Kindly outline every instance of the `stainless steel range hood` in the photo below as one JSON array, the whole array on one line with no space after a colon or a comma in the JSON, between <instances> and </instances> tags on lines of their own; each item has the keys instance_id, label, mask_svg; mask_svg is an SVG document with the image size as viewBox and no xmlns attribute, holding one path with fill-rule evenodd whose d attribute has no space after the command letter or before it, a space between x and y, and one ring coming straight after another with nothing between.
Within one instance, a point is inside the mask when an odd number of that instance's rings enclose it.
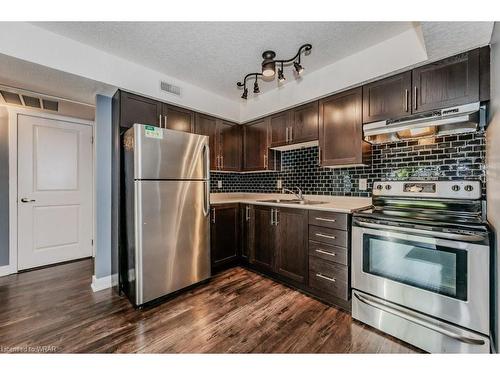
<instances>
[{"instance_id":1,"label":"stainless steel range hood","mask_svg":"<svg viewBox=\"0 0 500 375\"><path fill-rule=\"evenodd\" d=\"M440 135L470 132L476 131L479 126L484 126L486 122L486 106L478 102L460 106L443 109L392 120L381 121L363 125L364 139L371 143L381 143L411 138L417 138L432 135Z\"/></svg>"}]
</instances>

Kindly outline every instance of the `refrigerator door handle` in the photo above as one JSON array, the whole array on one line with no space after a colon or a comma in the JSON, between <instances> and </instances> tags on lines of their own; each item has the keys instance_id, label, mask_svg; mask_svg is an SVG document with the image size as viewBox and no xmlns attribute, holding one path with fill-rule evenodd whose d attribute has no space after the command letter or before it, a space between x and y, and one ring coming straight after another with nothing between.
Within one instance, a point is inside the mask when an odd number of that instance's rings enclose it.
<instances>
[{"instance_id":1,"label":"refrigerator door handle","mask_svg":"<svg viewBox=\"0 0 500 375\"><path fill-rule=\"evenodd\" d=\"M203 145L204 171L204 198L203 213L205 217L209 216L210 212L210 184L209 180L210 176L210 165L209 152L209 148L208 144Z\"/></svg>"}]
</instances>

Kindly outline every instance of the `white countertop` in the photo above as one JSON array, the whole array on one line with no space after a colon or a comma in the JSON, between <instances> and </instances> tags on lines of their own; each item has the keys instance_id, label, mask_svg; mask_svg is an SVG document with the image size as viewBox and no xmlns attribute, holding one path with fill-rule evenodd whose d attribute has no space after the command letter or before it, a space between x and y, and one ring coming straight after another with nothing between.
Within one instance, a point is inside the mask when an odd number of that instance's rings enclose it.
<instances>
[{"instance_id":1,"label":"white countertop","mask_svg":"<svg viewBox=\"0 0 500 375\"><path fill-rule=\"evenodd\" d=\"M330 196L322 195L304 195L306 200L318 201L325 202L320 204L296 204L284 203L262 202L262 200L277 199L297 199L293 194L274 194L252 193L210 193L210 204L236 203L251 204L304 209L322 210L327 211L349 213L359 209L370 207L372 202L371 198L359 197Z\"/></svg>"}]
</instances>

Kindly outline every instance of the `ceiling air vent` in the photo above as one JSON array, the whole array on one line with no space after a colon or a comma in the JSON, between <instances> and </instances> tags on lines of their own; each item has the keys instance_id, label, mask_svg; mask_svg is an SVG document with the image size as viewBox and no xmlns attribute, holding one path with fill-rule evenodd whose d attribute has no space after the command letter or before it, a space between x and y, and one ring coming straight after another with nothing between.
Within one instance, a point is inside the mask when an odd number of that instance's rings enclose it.
<instances>
[{"instance_id":1,"label":"ceiling air vent","mask_svg":"<svg viewBox=\"0 0 500 375\"><path fill-rule=\"evenodd\" d=\"M58 109L59 103L56 101L46 99L42 99L43 108L46 110L54 111L58 111Z\"/></svg>"},{"instance_id":2,"label":"ceiling air vent","mask_svg":"<svg viewBox=\"0 0 500 375\"><path fill-rule=\"evenodd\" d=\"M15 93L13 93L6 91L1 90L0 93L6 103L16 105L20 105L22 106L23 104L19 95Z\"/></svg>"},{"instance_id":3,"label":"ceiling air vent","mask_svg":"<svg viewBox=\"0 0 500 375\"><path fill-rule=\"evenodd\" d=\"M40 99L35 97L24 95L22 95L23 100L25 105L26 106L34 108L41 108L41 106Z\"/></svg>"},{"instance_id":4,"label":"ceiling air vent","mask_svg":"<svg viewBox=\"0 0 500 375\"><path fill-rule=\"evenodd\" d=\"M161 90L175 95L180 96L181 92L181 88L172 84L162 81L161 80L160 85Z\"/></svg>"}]
</instances>

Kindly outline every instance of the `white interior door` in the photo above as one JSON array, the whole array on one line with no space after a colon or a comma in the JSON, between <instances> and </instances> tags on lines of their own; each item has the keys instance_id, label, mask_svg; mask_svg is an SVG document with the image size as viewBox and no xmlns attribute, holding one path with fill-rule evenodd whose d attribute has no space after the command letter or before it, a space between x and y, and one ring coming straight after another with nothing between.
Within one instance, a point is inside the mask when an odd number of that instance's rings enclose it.
<instances>
[{"instance_id":1,"label":"white interior door","mask_svg":"<svg viewBox=\"0 0 500 375\"><path fill-rule=\"evenodd\" d=\"M23 115L18 115L18 270L91 256L92 252L92 194L93 178L92 127L87 125Z\"/></svg>"}]
</instances>

